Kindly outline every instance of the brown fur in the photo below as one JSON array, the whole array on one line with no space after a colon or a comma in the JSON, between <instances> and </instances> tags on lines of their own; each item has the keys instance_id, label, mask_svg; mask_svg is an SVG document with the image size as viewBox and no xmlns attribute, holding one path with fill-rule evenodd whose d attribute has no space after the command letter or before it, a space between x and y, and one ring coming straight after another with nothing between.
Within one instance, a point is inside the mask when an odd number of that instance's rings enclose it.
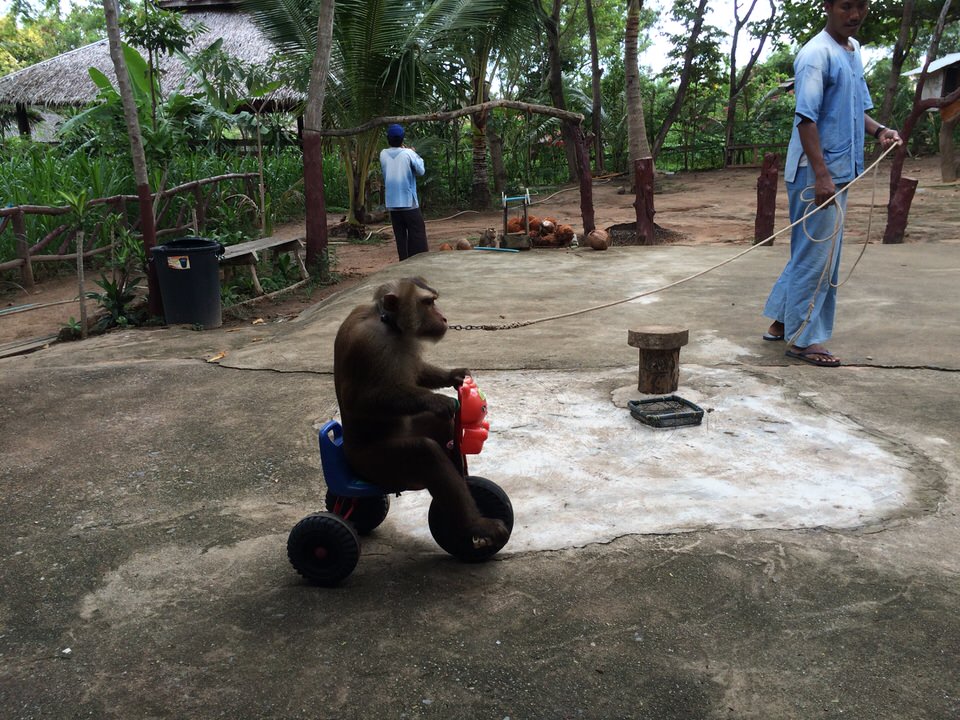
<instances>
[{"instance_id":1,"label":"brown fur","mask_svg":"<svg viewBox=\"0 0 960 720\"><path fill-rule=\"evenodd\" d=\"M350 466L360 477L389 491L426 489L464 531L465 536L499 542L508 536L503 522L482 518L462 476L459 457L451 456L446 447L453 436L453 419L458 403L451 397L431 390L460 386L469 371L465 368L443 369L422 360L422 341L440 341L447 331L447 321L435 303L439 294L421 278L406 278L381 285L374 294L374 302L355 307L339 328L334 345L334 382L343 425L344 451Z\"/></svg>"}]
</instances>

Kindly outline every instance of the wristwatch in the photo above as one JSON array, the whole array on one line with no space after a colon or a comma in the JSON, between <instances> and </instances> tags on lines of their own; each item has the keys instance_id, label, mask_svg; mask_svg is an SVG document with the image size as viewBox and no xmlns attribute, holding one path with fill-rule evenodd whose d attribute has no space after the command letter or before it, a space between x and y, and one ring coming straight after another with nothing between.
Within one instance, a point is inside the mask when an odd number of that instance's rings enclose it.
<instances>
[{"instance_id":1,"label":"wristwatch","mask_svg":"<svg viewBox=\"0 0 960 720\"><path fill-rule=\"evenodd\" d=\"M884 130L888 129L887 127L883 125L879 125L876 129L873 134L876 139L879 139L880 135Z\"/></svg>"}]
</instances>

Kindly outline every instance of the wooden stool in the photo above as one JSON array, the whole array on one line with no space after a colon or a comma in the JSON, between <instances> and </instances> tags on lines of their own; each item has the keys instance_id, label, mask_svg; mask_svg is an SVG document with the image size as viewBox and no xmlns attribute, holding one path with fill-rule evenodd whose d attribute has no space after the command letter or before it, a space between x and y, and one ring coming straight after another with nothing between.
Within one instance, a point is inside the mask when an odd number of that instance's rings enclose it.
<instances>
[{"instance_id":1,"label":"wooden stool","mask_svg":"<svg viewBox=\"0 0 960 720\"><path fill-rule=\"evenodd\" d=\"M680 348L688 343L689 335L688 330L672 326L650 325L628 331L628 345L639 348L639 368L638 391L649 394L668 394L677 391L679 380L679 358Z\"/></svg>"}]
</instances>

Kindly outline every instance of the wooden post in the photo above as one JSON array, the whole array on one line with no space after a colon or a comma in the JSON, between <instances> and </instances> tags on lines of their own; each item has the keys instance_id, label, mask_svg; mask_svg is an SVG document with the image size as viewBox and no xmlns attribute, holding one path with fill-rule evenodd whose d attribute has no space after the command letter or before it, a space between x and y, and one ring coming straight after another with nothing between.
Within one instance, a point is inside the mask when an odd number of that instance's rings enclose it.
<instances>
[{"instance_id":1,"label":"wooden post","mask_svg":"<svg viewBox=\"0 0 960 720\"><path fill-rule=\"evenodd\" d=\"M15 103L15 111L19 134L23 137L29 138L31 134L26 104L21 103Z\"/></svg>"},{"instance_id":2,"label":"wooden post","mask_svg":"<svg viewBox=\"0 0 960 720\"><path fill-rule=\"evenodd\" d=\"M76 260L78 284L79 307L80 311L81 339L86 339L88 334L87 323L86 299L83 256L85 235L82 229L76 234Z\"/></svg>"},{"instance_id":3,"label":"wooden post","mask_svg":"<svg viewBox=\"0 0 960 720\"><path fill-rule=\"evenodd\" d=\"M689 334L687 329L672 326L650 325L628 331L628 345L639 348L639 364L638 391L649 394L667 394L677 391L679 383L679 358L680 348L688 342Z\"/></svg>"},{"instance_id":4,"label":"wooden post","mask_svg":"<svg viewBox=\"0 0 960 720\"><path fill-rule=\"evenodd\" d=\"M582 220L584 237L595 229L595 218L592 191L592 176L583 133L579 127L574 127L573 132L575 139L576 153L579 175Z\"/></svg>"},{"instance_id":5,"label":"wooden post","mask_svg":"<svg viewBox=\"0 0 960 720\"><path fill-rule=\"evenodd\" d=\"M883 238L883 244L903 244L910 208L918 183L917 179L905 176L901 176L894 193L890 200L888 207L888 219Z\"/></svg>"},{"instance_id":6,"label":"wooden post","mask_svg":"<svg viewBox=\"0 0 960 720\"><path fill-rule=\"evenodd\" d=\"M637 243L643 245L652 245L657 244L654 219L654 166L652 157L637 159L634 164L634 182L636 193L634 205L636 212L636 223Z\"/></svg>"},{"instance_id":7,"label":"wooden post","mask_svg":"<svg viewBox=\"0 0 960 720\"><path fill-rule=\"evenodd\" d=\"M779 175L779 155L775 153L765 153L763 160L763 164L757 184L757 209L755 223L755 231L754 244L758 244L767 239L775 232L776 203ZM774 240L770 240L767 245L772 246Z\"/></svg>"},{"instance_id":8,"label":"wooden post","mask_svg":"<svg viewBox=\"0 0 960 720\"><path fill-rule=\"evenodd\" d=\"M960 119L960 99L952 105L957 108L957 114L950 119L946 113L941 108L942 121L939 136L939 144L941 160L941 180L945 183L955 182L958 178L958 168L953 137L954 131Z\"/></svg>"},{"instance_id":9,"label":"wooden post","mask_svg":"<svg viewBox=\"0 0 960 720\"><path fill-rule=\"evenodd\" d=\"M13 231L16 241L16 248L17 256L24 261L21 267L21 280L24 287L28 289L33 289L35 283L26 231L26 227L24 214L22 210L17 210L12 216Z\"/></svg>"}]
</instances>

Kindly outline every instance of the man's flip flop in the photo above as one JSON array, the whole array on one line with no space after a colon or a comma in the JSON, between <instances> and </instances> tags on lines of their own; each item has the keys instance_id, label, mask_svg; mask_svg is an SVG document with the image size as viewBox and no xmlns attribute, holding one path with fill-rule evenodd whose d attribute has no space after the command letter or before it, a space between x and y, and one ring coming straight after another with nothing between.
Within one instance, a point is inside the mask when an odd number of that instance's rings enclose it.
<instances>
[{"instance_id":1,"label":"man's flip flop","mask_svg":"<svg viewBox=\"0 0 960 720\"><path fill-rule=\"evenodd\" d=\"M786 357L796 359L820 367L837 367L841 365L841 361L826 350L812 350L808 349L798 350L788 349L785 353Z\"/></svg>"},{"instance_id":2,"label":"man's flip flop","mask_svg":"<svg viewBox=\"0 0 960 720\"><path fill-rule=\"evenodd\" d=\"M785 339L783 334L778 335L767 332L763 334L762 339L766 341L781 341Z\"/></svg>"}]
</instances>

